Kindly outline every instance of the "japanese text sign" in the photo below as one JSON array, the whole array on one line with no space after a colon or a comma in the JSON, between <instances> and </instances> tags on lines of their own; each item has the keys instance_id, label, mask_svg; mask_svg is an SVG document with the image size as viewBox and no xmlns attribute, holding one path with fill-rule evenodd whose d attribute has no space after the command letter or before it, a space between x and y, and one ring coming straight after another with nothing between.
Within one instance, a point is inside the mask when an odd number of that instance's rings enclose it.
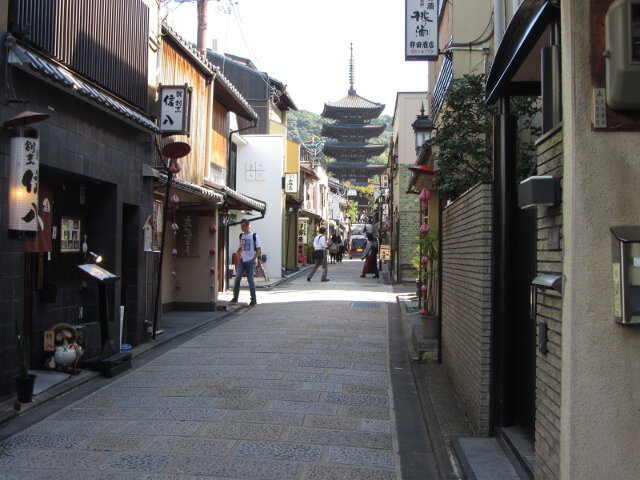
<instances>
[{"instance_id":1,"label":"japanese text sign","mask_svg":"<svg viewBox=\"0 0 640 480\"><path fill-rule=\"evenodd\" d=\"M438 58L438 15L437 0L405 0L406 4L405 19L405 60L421 60L436 61Z\"/></svg>"},{"instance_id":2,"label":"japanese text sign","mask_svg":"<svg viewBox=\"0 0 640 480\"><path fill-rule=\"evenodd\" d=\"M39 158L39 141L36 130L25 131L24 133L10 139L10 156L9 215L9 230L24 232L33 232L34 236L38 229L38 180Z\"/></svg>"},{"instance_id":3,"label":"japanese text sign","mask_svg":"<svg viewBox=\"0 0 640 480\"><path fill-rule=\"evenodd\" d=\"M296 173L285 173L285 192L288 193L297 193L298 189L298 174Z\"/></svg>"},{"instance_id":4,"label":"japanese text sign","mask_svg":"<svg viewBox=\"0 0 640 480\"><path fill-rule=\"evenodd\" d=\"M189 119L190 117L190 90L187 85L182 86L160 86L160 98L161 108L160 123L159 127L163 133L184 134L189 135L190 125Z\"/></svg>"}]
</instances>

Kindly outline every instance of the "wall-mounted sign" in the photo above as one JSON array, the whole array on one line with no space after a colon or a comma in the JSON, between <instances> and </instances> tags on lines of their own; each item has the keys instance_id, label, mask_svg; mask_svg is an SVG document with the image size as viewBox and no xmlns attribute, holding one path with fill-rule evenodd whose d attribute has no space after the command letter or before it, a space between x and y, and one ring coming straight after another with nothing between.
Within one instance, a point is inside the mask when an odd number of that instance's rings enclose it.
<instances>
[{"instance_id":1,"label":"wall-mounted sign","mask_svg":"<svg viewBox=\"0 0 640 480\"><path fill-rule=\"evenodd\" d=\"M160 86L160 96L161 110L159 126L162 132L168 134L181 134L190 135L190 119L191 89L186 84L182 86Z\"/></svg>"},{"instance_id":2,"label":"wall-mounted sign","mask_svg":"<svg viewBox=\"0 0 640 480\"><path fill-rule=\"evenodd\" d=\"M177 221L179 228L177 235L177 247L178 255L182 257L193 257L198 256L198 214L194 213L182 213L178 215Z\"/></svg>"},{"instance_id":3,"label":"wall-mounted sign","mask_svg":"<svg viewBox=\"0 0 640 480\"><path fill-rule=\"evenodd\" d=\"M438 23L437 0L405 0L405 60L418 60L437 61L438 57Z\"/></svg>"},{"instance_id":4,"label":"wall-mounted sign","mask_svg":"<svg viewBox=\"0 0 640 480\"><path fill-rule=\"evenodd\" d=\"M296 173L285 173L285 192L288 193L297 193L298 191L298 174Z\"/></svg>"},{"instance_id":5,"label":"wall-mounted sign","mask_svg":"<svg viewBox=\"0 0 640 480\"><path fill-rule=\"evenodd\" d=\"M38 189L39 147L38 131L32 128L21 128L14 131L10 143L9 211L9 230L17 233L26 234L31 238L35 238L38 227Z\"/></svg>"},{"instance_id":6,"label":"wall-mounted sign","mask_svg":"<svg viewBox=\"0 0 640 480\"><path fill-rule=\"evenodd\" d=\"M388 184L389 178L388 174L381 174L380 179L380 187L384 189L388 188Z\"/></svg>"},{"instance_id":7,"label":"wall-mounted sign","mask_svg":"<svg viewBox=\"0 0 640 480\"><path fill-rule=\"evenodd\" d=\"M67 253L80 252L81 242L80 243L81 222L79 218L73 218L61 217L60 253Z\"/></svg>"}]
</instances>

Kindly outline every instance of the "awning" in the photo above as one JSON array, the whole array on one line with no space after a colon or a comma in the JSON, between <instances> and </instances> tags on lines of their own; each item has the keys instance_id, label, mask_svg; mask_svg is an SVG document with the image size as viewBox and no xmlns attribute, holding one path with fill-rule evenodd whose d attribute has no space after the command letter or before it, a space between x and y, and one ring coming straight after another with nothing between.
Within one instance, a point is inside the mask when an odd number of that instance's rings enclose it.
<instances>
[{"instance_id":1,"label":"awning","mask_svg":"<svg viewBox=\"0 0 640 480\"><path fill-rule=\"evenodd\" d=\"M303 209L300 210L299 218L308 218L314 220L322 220L321 216L310 211Z\"/></svg>"},{"instance_id":2,"label":"awning","mask_svg":"<svg viewBox=\"0 0 640 480\"><path fill-rule=\"evenodd\" d=\"M559 18L559 7L546 0L524 0L514 15L507 28L496 53L487 81L485 89L486 103L491 104L496 102L499 97L513 95L527 95L540 94L540 51L542 47L549 45L549 35L543 35L548 26Z\"/></svg>"},{"instance_id":3,"label":"awning","mask_svg":"<svg viewBox=\"0 0 640 480\"><path fill-rule=\"evenodd\" d=\"M222 204L224 200L224 196L209 188L199 186L174 178L172 180L171 187L193 196L191 199L180 199L183 201L189 201L200 202L205 201L208 203ZM157 171L156 181L159 187L166 185L168 178L166 174Z\"/></svg>"},{"instance_id":4,"label":"awning","mask_svg":"<svg viewBox=\"0 0 640 480\"><path fill-rule=\"evenodd\" d=\"M82 79L77 75L51 59L31 49L17 44L12 36L8 35L6 41L9 48L8 63L17 67L57 87L70 94L79 98L108 113L113 114L122 120L135 126L157 133L161 131L150 118L134 109L95 85L90 84Z\"/></svg>"},{"instance_id":5,"label":"awning","mask_svg":"<svg viewBox=\"0 0 640 480\"><path fill-rule=\"evenodd\" d=\"M205 185L213 189L223 195L225 199L227 209L232 210L253 210L263 215L266 211L266 202L261 201L238 192L224 185L218 185L209 180L205 179L204 181Z\"/></svg>"}]
</instances>

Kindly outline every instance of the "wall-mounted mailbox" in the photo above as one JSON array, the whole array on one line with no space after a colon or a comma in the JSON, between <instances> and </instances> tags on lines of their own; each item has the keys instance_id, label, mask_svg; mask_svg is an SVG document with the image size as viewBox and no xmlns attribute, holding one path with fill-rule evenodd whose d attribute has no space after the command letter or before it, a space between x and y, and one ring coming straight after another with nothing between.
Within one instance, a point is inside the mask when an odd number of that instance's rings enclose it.
<instances>
[{"instance_id":1,"label":"wall-mounted mailbox","mask_svg":"<svg viewBox=\"0 0 640 480\"><path fill-rule=\"evenodd\" d=\"M621 324L640 324L640 226L617 226L609 228L613 234L612 245L612 254L614 297L614 319Z\"/></svg>"},{"instance_id":2,"label":"wall-mounted mailbox","mask_svg":"<svg viewBox=\"0 0 640 480\"><path fill-rule=\"evenodd\" d=\"M553 290L561 294L562 294L562 278L560 275L544 274L538 274L531 283L531 317L534 321L537 321L537 298L538 288L542 288L544 290ZM546 321L540 320L538 323L538 348L540 352L544 354L548 353L547 343L548 341L548 325Z\"/></svg>"},{"instance_id":3,"label":"wall-mounted mailbox","mask_svg":"<svg viewBox=\"0 0 640 480\"><path fill-rule=\"evenodd\" d=\"M552 176L531 176L521 182L518 188L518 205L522 209L539 206L553 206L559 204L559 183L558 179Z\"/></svg>"}]
</instances>

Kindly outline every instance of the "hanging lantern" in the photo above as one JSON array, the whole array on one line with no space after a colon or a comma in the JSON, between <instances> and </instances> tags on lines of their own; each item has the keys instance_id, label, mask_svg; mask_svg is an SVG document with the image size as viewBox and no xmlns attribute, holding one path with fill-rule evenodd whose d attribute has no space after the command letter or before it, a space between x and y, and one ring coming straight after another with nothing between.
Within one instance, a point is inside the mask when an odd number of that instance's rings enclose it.
<instances>
[{"instance_id":1,"label":"hanging lantern","mask_svg":"<svg viewBox=\"0 0 640 480\"><path fill-rule=\"evenodd\" d=\"M172 256L175 257L176 257L178 253L177 249L174 248L171 253L172 253Z\"/></svg>"},{"instance_id":2,"label":"hanging lantern","mask_svg":"<svg viewBox=\"0 0 640 480\"><path fill-rule=\"evenodd\" d=\"M214 236L217 231L217 228L213 223L209 228L210 233Z\"/></svg>"},{"instance_id":3,"label":"hanging lantern","mask_svg":"<svg viewBox=\"0 0 640 480\"><path fill-rule=\"evenodd\" d=\"M429 231L430 228L429 228L428 224L423 223L420 227L420 232L422 235L426 235Z\"/></svg>"},{"instance_id":4,"label":"hanging lantern","mask_svg":"<svg viewBox=\"0 0 640 480\"><path fill-rule=\"evenodd\" d=\"M426 285L422 285L421 287L421 291L423 294L426 293L427 289L427 286Z\"/></svg>"},{"instance_id":5,"label":"hanging lantern","mask_svg":"<svg viewBox=\"0 0 640 480\"><path fill-rule=\"evenodd\" d=\"M175 280L176 274L176 273L177 272L173 271L172 270L171 275Z\"/></svg>"},{"instance_id":6,"label":"hanging lantern","mask_svg":"<svg viewBox=\"0 0 640 480\"><path fill-rule=\"evenodd\" d=\"M215 248L211 248L209 252L211 256L213 256L217 253L216 252Z\"/></svg>"},{"instance_id":7,"label":"hanging lantern","mask_svg":"<svg viewBox=\"0 0 640 480\"><path fill-rule=\"evenodd\" d=\"M211 283L213 284L210 284L210 289L213 290L215 289L215 284Z\"/></svg>"},{"instance_id":8,"label":"hanging lantern","mask_svg":"<svg viewBox=\"0 0 640 480\"><path fill-rule=\"evenodd\" d=\"M421 263L424 267L429 261L429 259L425 256L423 256L421 260Z\"/></svg>"},{"instance_id":9,"label":"hanging lantern","mask_svg":"<svg viewBox=\"0 0 640 480\"><path fill-rule=\"evenodd\" d=\"M178 225L175 223L173 223L170 227L174 235L176 234L179 229Z\"/></svg>"},{"instance_id":10,"label":"hanging lantern","mask_svg":"<svg viewBox=\"0 0 640 480\"><path fill-rule=\"evenodd\" d=\"M171 194L170 200L172 204L172 205L176 206L178 205L180 201L179 198L177 194L173 194L172 196Z\"/></svg>"},{"instance_id":11,"label":"hanging lantern","mask_svg":"<svg viewBox=\"0 0 640 480\"><path fill-rule=\"evenodd\" d=\"M213 267L210 267L210 273L213 275L215 272L215 267L211 266Z\"/></svg>"},{"instance_id":12,"label":"hanging lantern","mask_svg":"<svg viewBox=\"0 0 640 480\"><path fill-rule=\"evenodd\" d=\"M181 171L181 167L178 161L176 159L170 166L170 171L174 174L176 174L180 172Z\"/></svg>"},{"instance_id":13,"label":"hanging lantern","mask_svg":"<svg viewBox=\"0 0 640 480\"><path fill-rule=\"evenodd\" d=\"M422 309L420 313L422 317L423 316L427 316L427 311L424 309Z\"/></svg>"},{"instance_id":14,"label":"hanging lantern","mask_svg":"<svg viewBox=\"0 0 640 480\"><path fill-rule=\"evenodd\" d=\"M16 129L12 134L10 142L9 207L8 227L10 232L34 238L38 230L38 194L39 144L38 131L30 127Z\"/></svg>"}]
</instances>

